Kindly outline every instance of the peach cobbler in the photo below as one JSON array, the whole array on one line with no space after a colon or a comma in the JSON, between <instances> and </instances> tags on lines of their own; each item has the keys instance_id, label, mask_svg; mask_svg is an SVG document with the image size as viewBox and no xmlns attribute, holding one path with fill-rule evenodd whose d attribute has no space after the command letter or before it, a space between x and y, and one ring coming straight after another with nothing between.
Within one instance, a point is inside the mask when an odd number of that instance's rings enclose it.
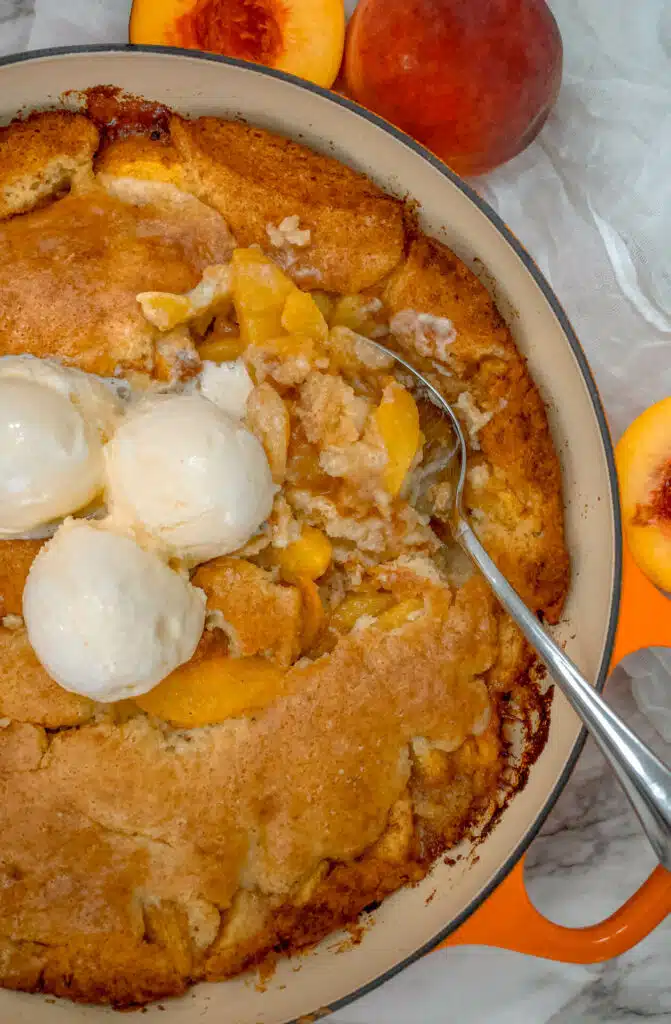
<instances>
[{"instance_id":1,"label":"peach cobbler","mask_svg":"<svg viewBox=\"0 0 671 1024\"><path fill-rule=\"evenodd\" d=\"M16 121L0 131L0 980L7 987L126 1007L184 991L194 981L222 979L314 943L399 887L421 880L437 857L492 825L542 740L547 705L531 651L449 535L455 469L453 438L444 419L370 338L404 355L457 407L470 443L467 514L487 548L529 606L551 623L558 620L568 583L559 468L540 396L488 291L446 246L422 234L410 209L349 168L276 135L222 119L169 117L165 130L112 136L85 114L56 110ZM522 729L522 748L513 751L512 733Z\"/></svg>"}]
</instances>

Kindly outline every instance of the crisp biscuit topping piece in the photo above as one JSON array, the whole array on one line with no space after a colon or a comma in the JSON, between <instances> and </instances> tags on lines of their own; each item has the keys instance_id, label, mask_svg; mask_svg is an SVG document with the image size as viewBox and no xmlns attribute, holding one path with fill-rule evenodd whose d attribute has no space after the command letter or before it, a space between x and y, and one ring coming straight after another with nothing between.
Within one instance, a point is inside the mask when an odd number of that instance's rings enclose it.
<instances>
[{"instance_id":1,"label":"crisp biscuit topping piece","mask_svg":"<svg viewBox=\"0 0 671 1024\"><path fill-rule=\"evenodd\" d=\"M98 131L86 117L63 110L47 111L24 120L17 120L0 130L0 220L32 209L61 189L91 177L93 155L98 144Z\"/></svg>"},{"instance_id":2,"label":"crisp biscuit topping piece","mask_svg":"<svg viewBox=\"0 0 671 1024\"><path fill-rule=\"evenodd\" d=\"M192 196L177 191L142 203L131 203L95 187L87 191L73 192L49 205L0 224L0 349L7 355L30 354L44 357L57 357L68 364L109 378L119 370L151 373L155 368L156 328L146 320L135 296L145 290L183 294L196 285L206 267L225 263L232 250L231 237L221 216Z\"/></svg>"},{"instance_id":3,"label":"crisp biscuit topping piece","mask_svg":"<svg viewBox=\"0 0 671 1024\"><path fill-rule=\"evenodd\" d=\"M443 362L447 362L449 358L449 348L456 339L457 335L456 329L450 319L426 313L419 313L412 309L408 309L395 313L390 322L391 332L401 340L411 344L421 356Z\"/></svg>"},{"instance_id":4,"label":"crisp biscuit topping piece","mask_svg":"<svg viewBox=\"0 0 671 1024\"><path fill-rule=\"evenodd\" d=\"M229 264L211 266L206 268L198 284L188 292L181 294L157 291L139 292L137 298L145 318L162 332L168 331L195 318L209 313L213 315L231 296L231 286L232 272Z\"/></svg>"},{"instance_id":5,"label":"crisp biscuit topping piece","mask_svg":"<svg viewBox=\"0 0 671 1024\"><path fill-rule=\"evenodd\" d=\"M317 372L311 372L300 389L300 397L295 410L309 441L323 448L333 446L344 447L357 441L360 437L370 410L370 403L366 398L356 395L352 387L339 376Z\"/></svg>"},{"instance_id":6,"label":"crisp biscuit topping piece","mask_svg":"<svg viewBox=\"0 0 671 1024\"><path fill-rule=\"evenodd\" d=\"M277 226L269 223L266 228L271 245L275 248L281 249L290 246L301 248L308 246L311 241L311 229L300 229L300 219L298 215L293 215L284 218Z\"/></svg>"},{"instance_id":7,"label":"crisp biscuit topping piece","mask_svg":"<svg viewBox=\"0 0 671 1024\"><path fill-rule=\"evenodd\" d=\"M472 447L477 450L481 449L478 437L479 432L489 423L494 414L492 411L484 411L479 408L475 402L471 394L467 391L463 391L459 396L455 404L455 408L461 413L466 424L469 438Z\"/></svg>"},{"instance_id":8,"label":"crisp biscuit topping piece","mask_svg":"<svg viewBox=\"0 0 671 1024\"><path fill-rule=\"evenodd\" d=\"M479 489L485 486L490 476L490 472L488 466L484 464L473 466L467 473L467 479L474 488Z\"/></svg>"},{"instance_id":9,"label":"crisp biscuit topping piece","mask_svg":"<svg viewBox=\"0 0 671 1024\"><path fill-rule=\"evenodd\" d=\"M22 616L14 614L7 614L0 621L0 623L4 628L12 631L22 629L24 626L24 621Z\"/></svg>"}]
</instances>

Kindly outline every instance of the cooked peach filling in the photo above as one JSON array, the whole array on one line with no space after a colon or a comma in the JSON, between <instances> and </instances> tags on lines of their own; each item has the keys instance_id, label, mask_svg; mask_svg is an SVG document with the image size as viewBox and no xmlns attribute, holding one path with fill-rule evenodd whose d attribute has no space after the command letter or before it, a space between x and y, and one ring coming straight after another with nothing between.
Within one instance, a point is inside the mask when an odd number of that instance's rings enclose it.
<instances>
[{"instance_id":1,"label":"cooked peach filling","mask_svg":"<svg viewBox=\"0 0 671 1024\"><path fill-rule=\"evenodd\" d=\"M278 491L272 515L259 535L236 556L217 559L197 569L192 582L206 591L210 630L219 630L220 643L201 652L137 702L144 710L181 727L196 727L252 713L283 695L287 671L301 658L327 654L352 631L372 627L385 633L401 629L426 612L421 572L409 593L397 594L369 576L372 570L403 557L431 555L437 544L428 524L401 495L408 477L421 461L423 441L419 408L412 394L390 372L394 364L365 340L385 328L380 318L382 302L365 296L334 296L301 290L260 248L236 249L229 265L207 269L198 285L185 295L153 292L137 296L147 319L164 332L186 323L195 334L201 359L221 363L242 359L255 385L246 405L246 423L263 444Z\"/></svg>"},{"instance_id":2,"label":"cooked peach filling","mask_svg":"<svg viewBox=\"0 0 671 1024\"><path fill-rule=\"evenodd\" d=\"M283 672L262 657L240 658L215 656L202 661L193 661L181 666L152 690L135 701L142 709L179 727L194 728L213 724L257 710L272 702L282 691Z\"/></svg>"},{"instance_id":3,"label":"cooked peach filling","mask_svg":"<svg viewBox=\"0 0 671 1024\"><path fill-rule=\"evenodd\" d=\"M276 558L283 572L291 576L305 575L311 580L316 580L325 574L331 563L332 555L332 544L323 532L312 527L306 526L302 529L300 537L285 548L277 551Z\"/></svg>"},{"instance_id":4,"label":"cooked peach filling","mask_svg":"<svg viewBox=\"0 0 671 1024\"><path fill-rule=\"evenodd\" d=\"M386 387L380 404L375 413L375 421L388 454L388 463L384 471L384 483L390 494L394 495L398 494L419 448L420 440L419 414L415 401L406 389L394 381Z\"/></svg>"}]
</instances>

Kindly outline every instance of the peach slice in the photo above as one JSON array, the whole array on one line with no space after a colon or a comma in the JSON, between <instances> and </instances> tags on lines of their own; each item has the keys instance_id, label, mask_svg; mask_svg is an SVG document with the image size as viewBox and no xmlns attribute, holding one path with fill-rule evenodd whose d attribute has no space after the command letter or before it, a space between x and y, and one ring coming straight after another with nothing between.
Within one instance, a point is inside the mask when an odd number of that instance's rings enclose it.
<instances>
[{"instance_id":1,"label":"peach slice","mask_svg":"<svg viewBox=\"0 0 671 1024\"><path fill-rule=\"evenodd\" d=\"M235 249L232 258L233 273L232 290L235 309L240 326L241 337L246 344L261 344L284 333L282 318L286 300L290 294L296 290L295 286L278 266L264 256L259 249Z\"/></svg>"},{"instance_id":2,"label":"peach slice","mask_svg":"<svg viewBox=\"0 0 671 1024\"><path fill-rule=\"evenodd\" d=\"M326 291L316 290L310 293L313 300L318 307L323 316L328 323L333 311L334 305L334 300Z\"/></svg>"},{"instance_id":3,"label":"peach slice","mask_svg":"<svg viewBox=\"0 0 671 1024\"><path fill-rule=\"evenodd\" d=\"M327 570L331 562L332 554L332 546L330 540L322 531L312 527L306 526L302 530L300 538L283 549L278 549L276 553L276 560L283 572L290 577L297 576L306 576L311 580L315 580L321 577Z\"/></svg>"},{"instance_id":4,"label":"peach slice","mask_svg":"<svg viewBox=\"0 0 671 1024\"><path fill-rule=\"evenodd\" d=\"M349 595L336 609L331 618L330 627L340 634L350 632L361 617L376 617L387 611L396 603L392 594L384 592L363 592Z\"/></svg>"},{"instance_id":5,"label":"peach slice","mask_svg":"<svg viewBox=\"0 0 671 1024\"><path fill-rule=\"evenodd\" d=\"M385 468L383 478L386 489L395 497L400 491L407 473L411 466L421 442L421 437L418 407L411 394L400 384L393 382L386 387L380 404L374 414L374 419L388 453L388 463Z\"/></svg>"},{"instance_id":6,"label":"peach slice","mask_svg":"<svg viewBox=\"0 0 671 1024\"><path fill-rule=\"evenodd\" d=\"M302 599L302 605L303 625L301 639L301 652L307 652L313 647L325 623L325 613L317 585L309 576L303 575L294 576L293 581L300 591Z\"/></svg>"},{"instance_id":7,"label":"peach slice","mask_svg":"<svg viewBox=\"0 0 671 1024\"><path fill-rule=\"evenodd\" d=\"M382 310L383 305L380 300L359 294L342 296L336 301L332 311L329 323L331 327L344 326L361 335L370 336L379 325L373 316Z\"/></svg>"},{"instance_id":8,"label":"peach slice","mask_svg":"<svg viewBox=\"0 0 671 1024\"><path fill-rule=\"evenodd\" d=\"M129 27L130 42L138 44L172 45L219 53L286 71L329 88L338 74L344 46L345 22L343 0L159 0L134 0Z\"/></svg>"},{"instance_id":9,"label":"peach slice","mask_svg":"<svg viewBox=\"0 0 671 1024\"><path fill-rule=\"evenodd\" d=\"M209 338L198 347L198 353L201 359L217 363L227 362L237 359L244 351L244 344L238 335L230 334Z\"/></svg>"},{"instance_id":10,"label":"peach slice","mask_svg":"<svg viewBox=\"0 0 671 1024\"><path fill-rule=\"evenodd\" d=\"M136 297L146 319L162 332L170 331L182 324L204 317L209 324L217 313L223 312L225 306L230 306L231 284L231 270L227 264L208 266L197 285L187 293L177 293L158 291L139 292Z\"/></svg>"},{"instance_id":11,"label":"peach slice","mask_svg":"<svg viewBox=\"0 0 671 1024\"><path fill-rule=\"evenodd\" d=\"M402 626L424 610L424 602L422 598L412 597L398 602L392 593L368 591L349 595L338 607L333 614L330 621L330 627L338 633L349 633L361 618L371 618L376 620L375 624L378 629L389 632Z\"/></svg>"},{"instance_id":12,"label":"peach slice","mask_svg":"<svg viewBox=\"0 0 671 1024\"><path fill-rule=\"evenodd\" d=\"M328 335L328 325L318 305L308 293L296 290L287 297L281 321L285 330L291 334L300 335L306 335L318 342L324 343Z\"/></svg>"},{"instance_id":13,"label":"peach slice","mask_svg":"<svg viewBox=\"0 0 671 1024\"><path fill-rule=\"evenodd\" d=\"M237 659L221 655L189 662L177 669L148 693L136 698L136 704L146 712L163 719L180 728L196 728L214 724L259 710L271 703L282 693L284 673L263 658L255 657Z\"/></svg>"},{"instance_id":14,"label":"peach slice","mask_svg":"<svg viewBox=\"0 0 671 1024\"><path fill-rule=\"evenodd\" d=\"M616 462L619 476L624 530L633 556L640 569L663 590L671 590L671 398L667 398L654 405L635 420L624 433L616 448Z\"/></svg>"}]
</instances>

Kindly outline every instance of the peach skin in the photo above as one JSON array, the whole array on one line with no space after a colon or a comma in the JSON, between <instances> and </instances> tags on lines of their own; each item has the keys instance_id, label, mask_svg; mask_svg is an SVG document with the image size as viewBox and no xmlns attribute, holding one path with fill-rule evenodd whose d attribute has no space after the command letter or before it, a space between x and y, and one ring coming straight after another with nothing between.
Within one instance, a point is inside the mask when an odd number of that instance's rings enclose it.
<instances>
[{"instance_id":1,"label":"peach skin","mask_svg":"<svg viewBox=\"0 0 671 1024\"><path fill-rule=\"evenodd\" d=\"M361 0L348 29L344 68L346 89L355 100L382 116L424 144L459 174L474 175L488 171L520 153L538 134L558 95L562 70L562 44L559 30L545 0Z\"/></svg>"}]
</instances>

